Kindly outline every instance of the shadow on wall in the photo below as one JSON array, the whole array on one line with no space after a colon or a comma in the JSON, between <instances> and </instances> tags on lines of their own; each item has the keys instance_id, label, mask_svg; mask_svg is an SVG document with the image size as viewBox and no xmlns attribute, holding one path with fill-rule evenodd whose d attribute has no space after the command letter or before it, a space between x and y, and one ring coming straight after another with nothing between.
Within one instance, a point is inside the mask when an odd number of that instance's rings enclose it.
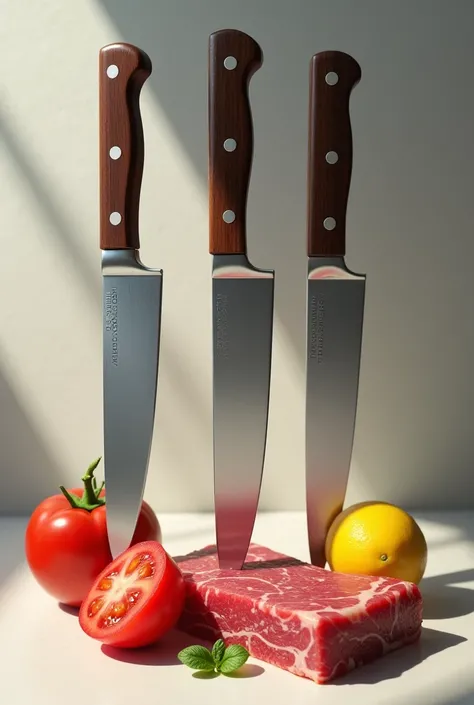
<instances>
[{"instance_id":1,"label":"shadow on wall","mask_svg":"<svg viewBox=\"0 0 474 705\"><path fill-rule=\"evenodd\" d=\"M74 232L75 227L73 221L68 219L60 208L54 196L46 186L42 175L31 158L25 150L12 127L4 115L0 111L0 138L3 142L11 158L12 162L25 180L30 194L35 202L42 211L48 222L51 234L55 236L54 243L61 247L61 253L64 258L72 262L71 271L78 272L82 282L84 291L96 301L100 293L97 287L98 281L84 256L84 249L78 246L80 239Z\"/></svg>"},{"instance_id":2,"label":"shadow on wall","mask_svg":"<svg viewBox=\"0 0 474 705\"><path fill-rule=\"evenodd\" d=\"M81 238L75 231L75 226L57 201L54 193L45 184L41 168L25 150L16 129L2 113L0 104L0 139L4 144L12 162L19 171L28 187L29 194L45 217L49 225L47 246L59 248L64 259L72 261L71 271L78 274L83 289L100 318L101 312L101 280L97 278L80 244ZM60 479L53 479L52 483L48 484L54 466L52 458L46 456L46 451L39 449L39 439L35 436L38 450L33 454L34 444L28 440L32 435L26 431L26 418L8 387L11 404L6 401L0 408L0 421L4 414L7 418L0 432L0 441L5 431L5 439L19 438L18 448L21 458L8 460L12 451L11 447L16 448L14 441L2 445L3 462L6 469L14 469L14 473L4 484L4 491L0 498L0 514L29 512L44 495L43 489L48 487L55 493ZM204 436L208 431L202 411L203 404L193 371L182 364L178 356L174 354L175 347L171 332L164 329L161 344L161 358L172 381L173 393L184 397L186 406L195 410L200 432ZM176 449L182 442L180 430L172 426L172 419L166 414L158 413L157 418L164 440ZM6 382L0 380L0 396L7 388ZM10 408L15 403L19 413L11 413ZM23 497L22 490L26 485L28 489ZM194 469L189 465L189 474ZM99 248L96 256L100 257Z\"/></svg>"},{"instance_id":3,"label":"shadow on wall","mask_svg":"<svg viewBox=\"0 0 474 705\"><path fill-rule=\"evenodd\" d=\"M0 471L1 481L0 506L0 516L17 515L29 515L39 501L50 494L56 492L61 481L61 471L55 460L48 450L33 422L17 398L4 373L0 370L0 442L1 454Z\"/></svg>"},{"instance_id":4,"label":"shadow on wall","mask_svg":"<svg viewBox=\"0 0 474 705\"><path fill-rule=\"evenodd\" d=\"M207 46L209 33L227 27L248 31L262 46L265 64L254 76L249 87L255 127L255 158L249 194L249 256L256 265L276 269L275 314L300 370L304 369L305 327L305 249L308 68L311 54L326 49L340 49L353 54L362 66L362 80L352 94L351 111L354 140L354 168L349 202L347 260L351 269L368 274L360 397L354 456L365 486L373 496L413 507L469 506L474 445L471 420L474 416L474 386L464 383L472 374L474 331L471 316L474 202L471 196L474 147L469 136L474 112L473 96L462 89L474 59L474 48L467 28L472 24L474 6L463 0L454 14L446 4L421 1L413 8L389 7L367 0L362 11L354 11L353 3L300 2L208 0L201 2L150 0L96 0L118 31L110 39L135 43L150 53L154 69L148 83L204 184L207 179ZM442 321L452 322L457 334L446 334Z\"/></svg>"},{"instance_id":5,"label":"shadow on wall","mask_svg":"<svg viewBox=\"0 0 474 705\"><path fill-rule=\"evenodd\" d=\"M445 697L442 701L437 701L436 705L454 705L471 705L474 701L474 688L468 686L469 692L463 694L455 695L451 698L445 699Z\"/></svg>"},{"instance_id":6,"label":"shadow on wall","mask_svg":"<svg viewBox=\"0 0 474 705\"><path fill-rule=\"evenodd\" d=\"M50 453L36 428L33 420L17 397L9 382L5 371L0 370L0 446L2 450L2 458L0 464L0 474L2 478L2 491L0 495L0 516L17 515L28 515L44 497L56 492L62 480L61 471L55 459ZM75 248L72 227L64 218L42 182L41 175L36 172L33 165L5 119L0 113L0 137L7 149L14 163L26 180L31 193L47 217L53 233L58 233L55 243L64 244L63 256L73 257L75 265L83 276L86 284L85 289L93 292L93 278L88 271L86 263L81 256L80 248Z\"/></svg>"},{"instance_id":7,"label":"shadow on wall","mask_svg":"<svg viewBox=\"0 0 474 705\"><path fill-rule=\"evenodd\" d=\"M0 596L2 592L2 586L7 586L13 575L23 564L26 566L25 560L24 543L24 537L27 524L27 519L22 517L10 518L7 520L0 518L0 554L1 558L0 565ZM8 520L8 528L5 526Z\"/></svg>"}]
</instances>

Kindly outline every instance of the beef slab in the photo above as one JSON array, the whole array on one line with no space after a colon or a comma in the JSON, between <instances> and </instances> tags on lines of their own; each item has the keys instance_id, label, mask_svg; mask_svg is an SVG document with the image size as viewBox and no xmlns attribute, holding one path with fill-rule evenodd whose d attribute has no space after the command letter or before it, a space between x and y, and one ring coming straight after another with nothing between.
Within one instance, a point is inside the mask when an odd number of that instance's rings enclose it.
<instances>
[{"instance_id":1,"label":"beef slab","mask_svg":"<svg viewBox=\"0 0 474 705\"><path fill-rule=\"evenodd\" d=\"M208 546L185 556L175 557L185 577L187 589L186 608L177 627L190 634L211 641L222 637L227 644L238 643L245 647L251 656L322 684L330 681L353 669L417 640L421 634L422 614L422 597L416 585L394 579L341 574L313 566L252 543L243 571L218 570L216 546Z\"/></svg>"}]
</instances>

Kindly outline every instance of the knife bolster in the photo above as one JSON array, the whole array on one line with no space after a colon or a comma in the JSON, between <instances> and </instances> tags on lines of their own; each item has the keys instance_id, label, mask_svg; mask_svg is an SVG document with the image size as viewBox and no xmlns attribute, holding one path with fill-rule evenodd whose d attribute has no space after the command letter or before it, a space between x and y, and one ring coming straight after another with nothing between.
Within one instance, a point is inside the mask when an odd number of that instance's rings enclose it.
<instances>
[{"instance_id":1,"label":"knife bolster","mask_svg":"<svg viewBox=\"0 0 474 705\"><path fill-rule=\"evenodd\" d=\"M149 268L142 263L140 259L139 251L134 249L118 249L116 250L104 250L102 253L102 272L103 276L131 276L162 275L162 270Z\"/></svg>"}]
</instances>

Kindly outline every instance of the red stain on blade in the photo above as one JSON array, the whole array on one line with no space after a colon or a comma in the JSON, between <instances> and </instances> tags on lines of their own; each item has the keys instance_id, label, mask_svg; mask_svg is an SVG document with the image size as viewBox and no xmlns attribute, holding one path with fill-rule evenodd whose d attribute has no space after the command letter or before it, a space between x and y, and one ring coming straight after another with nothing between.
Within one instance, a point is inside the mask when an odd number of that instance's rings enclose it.
<instances>
[{"instance_id":1,"label":"red stain on blade","mask_svg":"<svg viewBox=\"0 0 474 705\"><path fill-rule=\"evenodd\" d=\"M310 277L312 280L317 279L330 279L353 278L350 274L345 272L340 268L332 266L318 268L312 272Z\"/></svg>"}]
</instances>

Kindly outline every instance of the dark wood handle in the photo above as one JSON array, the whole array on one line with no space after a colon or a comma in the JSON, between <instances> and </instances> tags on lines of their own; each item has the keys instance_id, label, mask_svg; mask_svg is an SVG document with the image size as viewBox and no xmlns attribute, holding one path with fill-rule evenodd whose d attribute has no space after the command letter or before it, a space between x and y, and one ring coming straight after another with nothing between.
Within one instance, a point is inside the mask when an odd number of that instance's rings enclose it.
<instances>
[{"instance_id":1,"label":"dark wood handle","mask_svg":"<svg viewBox=\"0 0 474 705\"><path fill-rule=\"evenodd\" d=\"M221 30L210 35L209 42L209 218L210 237L209 248L211 254L246 254L246 207L253 156L253 124L248 92L248 85L253 74L261 67L263 60L262 50L255 40L246 34L237 30Z\"/></svg>"},{"instance_id":2,"label":"dark wood handle","mask_svg":"<svg viewBox=\"0 0 474 705\"><path fill-rule=\"evenodd\" d=\"M100 244L101 250L116 249L139 249L139 206L144 156L143 130L139 105L140 90L152 70L151 60L146 53L131 44L116 43L101 48L99 55L99 104L100 126Z\"/></svg>"},{"instance_id":3,"label":"dark wood handle","mask_svg":"<svg viewBox=\"0 0 474 705\"><path fill-rule=\"evenodd\" d=\"M308 178L308 256L344 256L346 244L346 215L352 168L352 134L349 110L349 101L352 90L361 78L361 70L359 64L350 56L340 51L327 51L313 55L310 65L309 147Z\"/></svg>"}]
</instances>

